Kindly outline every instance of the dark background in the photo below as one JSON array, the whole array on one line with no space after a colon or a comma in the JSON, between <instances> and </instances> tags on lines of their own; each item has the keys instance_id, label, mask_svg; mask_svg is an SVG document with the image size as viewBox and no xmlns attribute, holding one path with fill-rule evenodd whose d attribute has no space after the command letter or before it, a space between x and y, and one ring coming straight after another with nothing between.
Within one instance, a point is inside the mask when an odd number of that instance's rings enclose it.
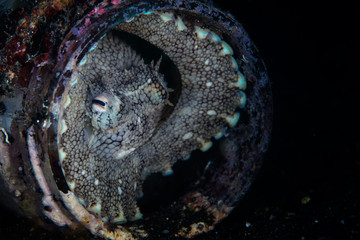
<instances>
[{"instance_id":1,"label":"dark background","mask_svg":"<svg viewBox=\"0 0 360 240\"><path fill-rule=\"evenodd\" d=\"M274 100L274 115L272 139L263 167L250 190L234 211L210 233L197 237L198 239L360 239L360 141L357 126L360 122L358 117L360 88L355 85L359 78L358 64L359 40L355 33L359 31L358 15L359 9L340 3L330 6L326 4L315 6L311 3L291 1L287 4L271 1L235 1L225 0L215 2L216 6L229 11L241 22L258 48L267 66L272 85ZM4 208L0 208L2 221L0 227L1 239L59 239L59 234L36 228L26 220L15 216Z\"/></svg>"},{"instance_id":2,"label":"dark background","mask_svg":"<svg viewBox=\"0 0 360 240\"><path fill-rule=\"evenodd\" d=\"M237 8L229 1L221 1L223 9L229 9L243 25L257 46L267 66L272 85L274 100L274 117L272 139L262 170L248 193L235 210L225 221L218 225L214 232L197 239L360 239L360 144L358 126L360 118L357 114L359 110L359 87L354 85L359 79L358 70L360 61L356 59L359 49L359 39L354 32L359 28L358 9L348 6L343 3L314 5L306 2L297 3L291 0L289 5L277 3L273 1L245 1Z\"/></svg>"}]
</instances>

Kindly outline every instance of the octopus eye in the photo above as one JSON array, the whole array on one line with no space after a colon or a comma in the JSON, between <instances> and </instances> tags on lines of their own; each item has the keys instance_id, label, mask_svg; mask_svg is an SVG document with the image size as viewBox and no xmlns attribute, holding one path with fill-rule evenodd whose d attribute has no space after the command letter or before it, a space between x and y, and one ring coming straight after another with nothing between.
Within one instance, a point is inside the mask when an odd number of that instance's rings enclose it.
<instances>
[{"instance_id":1,"label":"octopus eye","mask_svg":"<svg viewBox=\"0 0 360 240\"><path fill-rule=\"evenodd\" d=\"M108 102L107 98L101 95L96 97L92 100L92 110L95 112L103 112L107 111L108 106Z\"/></svg>"}]
</instances>

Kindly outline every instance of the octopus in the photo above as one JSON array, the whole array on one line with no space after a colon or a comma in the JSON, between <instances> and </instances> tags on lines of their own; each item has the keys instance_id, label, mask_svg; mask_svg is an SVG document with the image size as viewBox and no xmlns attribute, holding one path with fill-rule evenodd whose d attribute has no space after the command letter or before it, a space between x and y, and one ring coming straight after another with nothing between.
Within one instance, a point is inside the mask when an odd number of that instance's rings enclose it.
<instances>
[{"instance_id":1,"label":"octopus","mask_svg":"<svg viewBox=\"0 0 360 240\"><path fill-rule=\"evenodd\" d=\"M174 12L159 12L147 12L121 24L108 33L84 56L72 78L67 85L62 102L62 108L58 125L58 146L61 165L68 185L86 208L106 221L121 222L138 219L142 216L135 200L142 196L142 185L147 176L156 172L162 172L164 176L171 174L173 164L180 159L187 159L193 150L207 151L212 145L212 138L219 139L224 133L227 126L234 127L240 118L239 107L244 107L246 82L235 61L232 48L214 32L189 23ZM146 62L140 53L129 44L120 38L123 31L136 35L161 49L163 55L168 58L177 66L181 80L180 89L172 89L167 86L168 81L159 70L162 60L162 56L156 61ZM169 96L181 90L181 96L173 103L169 100Z\"/></svg>"}]
</instances>

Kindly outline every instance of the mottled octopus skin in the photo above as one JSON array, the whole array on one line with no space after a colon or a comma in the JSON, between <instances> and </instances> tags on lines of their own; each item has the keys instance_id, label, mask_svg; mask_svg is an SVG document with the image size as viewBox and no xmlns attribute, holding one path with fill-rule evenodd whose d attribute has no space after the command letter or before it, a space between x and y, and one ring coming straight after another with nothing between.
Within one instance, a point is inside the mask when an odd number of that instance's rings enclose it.
<instances>
[{"instance_id":1,"label":"mottled octopus skin","mask_svg":"<svg viewBox=\"0 0 360 240\"><path fill-rule=\"evenodd\" d=\"M235 108L244 104L244 94L238 94L244 83L239 84L242 75L239 71L233 57L231 48L216 35L208 30L200 28L183 21L172 12L166 13L150 13L137 16L130 21L119 24L116 29L136 35L161 49L174 63L178 69L181 79L181 95L166 121L160 121L161 111L166 104L170 104L168 100L168 90L162 76L158 71L158 66L146 65L138 54L110 33L100 40L96 48L87 54L78 68L77 77L68 83L66 93L63 99L63 112L59 121L59 154L63 171L70 188L88 209L104 219L116 222L138 219L141 215L136 204L136 198L142 194L142 182L149 174L161 171L165 174L171 172L171 166L179 159L186 159L194 149L207 150L211 145L211 137L220 136L225 126L235 124L238 117ZM105 107L99 107L94 99L100 99L107 102Z\"/></svg>"}]
</instances>

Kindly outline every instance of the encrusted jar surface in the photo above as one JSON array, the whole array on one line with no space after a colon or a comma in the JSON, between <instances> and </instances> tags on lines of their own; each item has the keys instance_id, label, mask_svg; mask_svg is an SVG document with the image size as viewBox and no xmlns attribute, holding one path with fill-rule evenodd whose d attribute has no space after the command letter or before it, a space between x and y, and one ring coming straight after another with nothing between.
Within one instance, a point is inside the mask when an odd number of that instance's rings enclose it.
<instances>
[{"instance_id":1,"label":"encrusted jar surface","mask_svg":"<svg viewBox=\"0 0 360 240\"><path fill-rule=\"evenodd\" d=\"M96 3L44 1L37 3L28 14L24 13L18 26L7 27L11 33L5 42L1 42L1 70L1 99L4 109L0 116L0 165L2 198L24 215L47 217L59 228L86 229L94 235L110 239L134 239L151 236L191 237L214 228L215 224L228 215L249 187L260 165L268 144L271 126L272 103L269 83L264 65L255 47L240 24L230 15L197 1L113 1Z\"/></svg>"}]
</instances>

